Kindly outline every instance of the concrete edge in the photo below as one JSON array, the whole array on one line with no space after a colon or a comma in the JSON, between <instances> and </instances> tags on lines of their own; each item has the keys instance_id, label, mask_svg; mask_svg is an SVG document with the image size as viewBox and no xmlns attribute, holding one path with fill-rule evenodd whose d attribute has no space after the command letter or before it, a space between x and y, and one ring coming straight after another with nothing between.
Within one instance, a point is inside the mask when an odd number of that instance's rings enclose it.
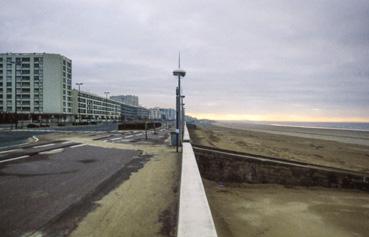
<instances>
[{"instance_id":1,"label":"concrete edge","mask_svg":"<svg viewBox=\"0 0 369 237\"><path fill-rule=\"evenodd\" d=\"M191 141L188 129L186 125L184 127L184 131L183 142L190 142Z\"/></svg>"},{"instance_id":2,"label":"concrete edge","mask_svg":"<svg viewBox=\"0 0 369 237\"><path fill-rule=\"evenodd\" d=\"M205 191L192 146L189 142L184 140L182 147L182 164L181 177L180 194L178 218L177 237L192 237L196 236L207 237L217 237L217 233ZM187 126L185 126L185 133L189 137Z\"/></svg>"}]
</instances>

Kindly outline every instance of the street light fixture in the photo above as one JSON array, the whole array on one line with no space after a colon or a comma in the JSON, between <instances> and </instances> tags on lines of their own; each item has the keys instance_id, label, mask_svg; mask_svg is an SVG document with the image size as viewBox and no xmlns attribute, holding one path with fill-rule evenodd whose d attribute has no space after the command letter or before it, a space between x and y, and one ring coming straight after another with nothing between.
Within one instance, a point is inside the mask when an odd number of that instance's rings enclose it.
<instances>
[{"instance_id":1,"label":"street light fixture","mask_svg":"<svg viewBox=\"0 0 369 237\"><path fill-rule=\"evenodd\" d=\"M178 65L178 69L177 69L173 71L173 75L178 77L178 83L176 97L176 151L178 152L179 143L180 125L180 113L181 107L180 103L181 93L181 77L185 77L186 73L184 69L183 71L180 67L180 54L179 52Z\"/></svg>"},{"instance_id":2,"label":"street light fixture","mask_svg":"<svg viewBox=\"0 0 369 237\"><path fill-rule=\"evenodd\" d=\"M107 104L109 103L107 103L108 99L108 95L111 93L107 91L105 92L104 93L106 97L106 120L107 122L108 110Z\"/></svg>"},{"instance_id":3,"label":"street light fixture","mask_svg":"<svg viewBox=\"0 0 369 237\"><path fill-rule=\"evenodd\" d=\"M78 85L78 91L77 102L78 108L77 106L78 114L78 118L80 124L81 122L80 108L79 104L80 100L80 86L84 85L82 84L84 83L76 83L77 87Z\"/></svg>"}]
</instances>

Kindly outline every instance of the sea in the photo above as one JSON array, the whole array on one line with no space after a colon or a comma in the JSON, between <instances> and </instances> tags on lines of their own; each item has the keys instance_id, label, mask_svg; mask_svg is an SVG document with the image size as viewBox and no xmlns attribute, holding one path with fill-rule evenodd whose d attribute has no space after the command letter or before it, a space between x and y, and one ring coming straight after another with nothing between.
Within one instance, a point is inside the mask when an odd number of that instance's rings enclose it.
<instances>
[{"instance_id":1,"label":"sea","mask_svg":"<svg viewBox=\"0 0 369 237\"><path fill-rule=\"evenodd\" d=\"M271 122L267 121L269 122L257 122L260 124L272 125L277 126L295 127L312 128L333 129L345 130L364 131L369 131L369 123L349 122Z\"/></svg>"}]
</instances>

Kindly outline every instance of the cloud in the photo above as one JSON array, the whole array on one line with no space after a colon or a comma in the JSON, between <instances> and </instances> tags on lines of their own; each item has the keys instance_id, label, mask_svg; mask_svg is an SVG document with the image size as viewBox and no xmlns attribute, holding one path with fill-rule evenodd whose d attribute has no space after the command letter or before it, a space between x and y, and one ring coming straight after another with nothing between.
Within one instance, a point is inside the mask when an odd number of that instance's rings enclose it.
<instances>
[{"instance_id":1,"label":"cloud","mask_svg":"<svg viewBox=\"0 0 369 237\"><path fill-rule=\"evenodd\" d=\"M369 5L366 0L348 1L331 0L294 1L290 0L274 1L244 1L240 0L220 1L187 1L169 0L147 1L89 1L83 0L77 1L16 0L2 1L0 11L0 52L51 52L60 53L72 59L74 70L73 80L85 82L83 89L100 94L109 89L114 94L129 93L139 95L144 106L174 106L174 89L177 82L170 73L176 66L178 49L183 53L183 67L189 72L183 82L187 110L193 114L215 114L219 117L225 114L245 116L249 114L296 114L302 117L357 117L369 119L369 69L367 65L369 58Z\"/></svg>"}]
</instances>

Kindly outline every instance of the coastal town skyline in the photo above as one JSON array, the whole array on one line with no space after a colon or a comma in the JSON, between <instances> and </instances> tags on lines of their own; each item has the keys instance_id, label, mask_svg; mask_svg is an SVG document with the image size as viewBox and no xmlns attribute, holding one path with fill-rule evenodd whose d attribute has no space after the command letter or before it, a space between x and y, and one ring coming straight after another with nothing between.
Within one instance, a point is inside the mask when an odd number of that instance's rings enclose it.
<instances>
[{"instance_id":1,"label":"coastal town skyline","mask_svg":"<svg viewBox=\"0 0 369 237\"><path fill-rule=\"evenodd\" d=\"M256 2L233 1L226 3L161 1L153 3L148 2L90 1L70 1L66 9L66 1L32 1L10 1L1 3L0 52L38 52L59 53L73 59L74 82L84 82L83 90L101 95L108 89L112 95L127 94L137 94L145 106L173 107L176 81L170 73L176 66L177 52L181 50L183 67L188 73L183 82L186 98L187 114L200 118L223 120L306 121L369 122L369 70L366 65L369 59L367 52L369 47L367 22L369 17L366 13L369 7L365 0L352 3L332 0L324 2L315 1L303 2L284 1L276 3L271 1Z\"/></svg>"}]
</instances>

